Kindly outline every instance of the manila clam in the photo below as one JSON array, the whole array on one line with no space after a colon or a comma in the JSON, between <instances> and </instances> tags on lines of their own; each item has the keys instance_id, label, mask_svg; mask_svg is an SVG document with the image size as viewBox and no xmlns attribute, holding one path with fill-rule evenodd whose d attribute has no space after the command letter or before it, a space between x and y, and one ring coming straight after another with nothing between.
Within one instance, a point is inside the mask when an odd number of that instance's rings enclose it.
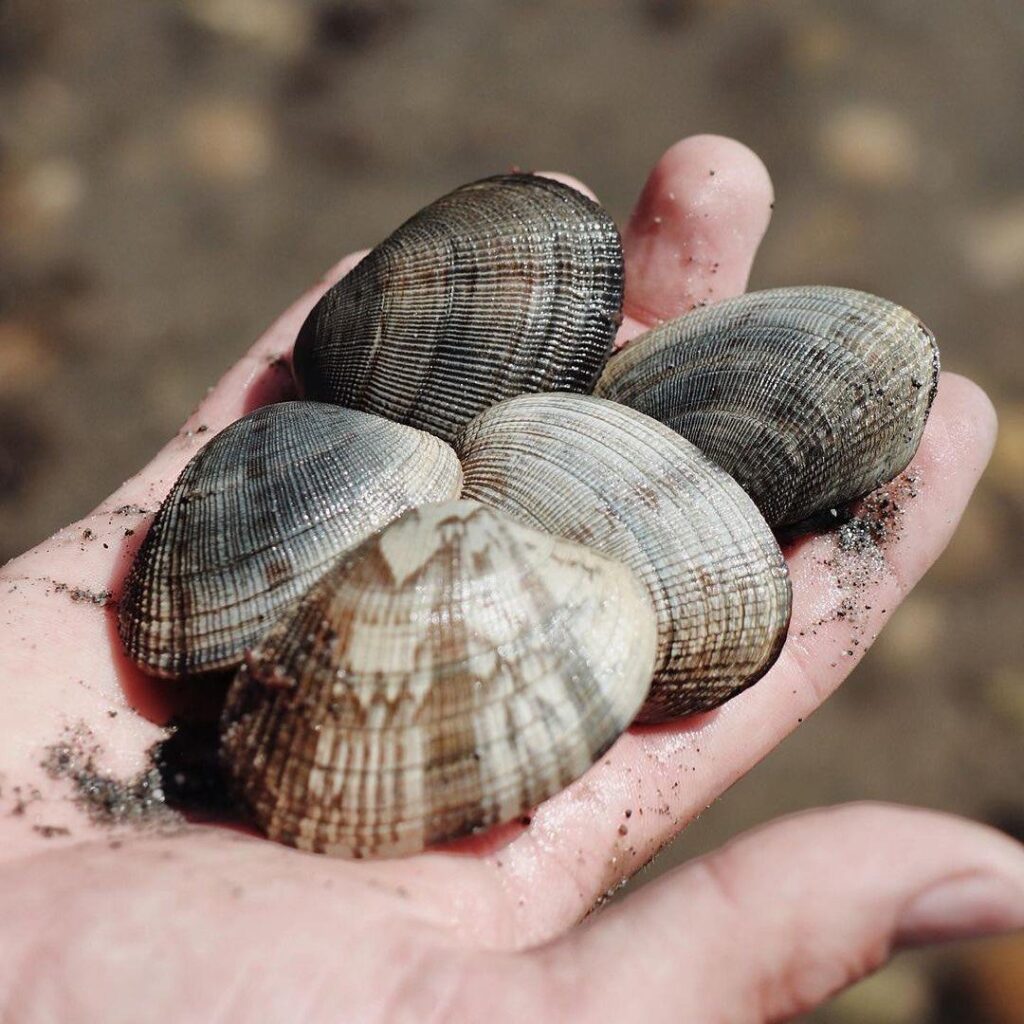
<instances>
[{"instance_id":1,"label":"manila clam","mask_svg":"<svg viewBox=\"0 0 1024 1024\"><path fill-rule=\"evenodd\" d=\"M790 612L790 588L785 563L775 538L749 497L728 474L670 428L626 406L588 396L547 394L518 396L491 407L465 426L455 442L464 470L464 495L498 508L529 525L587 545L626 564L649 589L658 615L659 651L652 688L638 720L656 721L716 706L759 678L775 660L785 636Z\"/></svg>"},{"instance_id":2,"label":"manila clam","mask_svg":"<svg viewBox=\"0 0 1024 1024\"><path fill-rule=\"evenodd\" d=\"M670 425L727 470L753 498L772 527L792 524L857 499L898 474L910 461L918 447L937 384L939 360L933 335L913 314L892 302L848 288L805 286L755 292L690 312L639 337L610 363L595 389L598 395L624 403Z\"/></svg>"},{"instance_id":3,"label":"manila clam","mask_svg":"<svg viewBox=\"0 0 1024 1024\"><path fill-rule=\"evenodd\" d=\"M648 722L715 706L763 675L779 652L788 624L791 588L771 529L855 499L901 471L916 450L935 389L939 361L932 336L911 314L890 302L846 289L808 286L756 293L696 311L647 333L607 362L622 303L623 263L618 233L604 211L576 191L546 178L507 174L458 188L408 220L319 301L299 331L292 361L296 379L307 399L259 409L218 434L188 465L161 508L136 558L121 601L120 634L132 658L152 674L176 676L239 664L221 719L221 755L236 794L268 836L302 848L351 856L399 855L516 817L578 777L635 717Z\"/></svg>"},{"instance_id":4,"label":"manila clam","mask_svg":"<svg viewBox=\"0 0 1024 1024\"><path fill-rule=\"evenodd\" d=\"M289 402L259 408L218 433L186 466L161 507L137 555L120 602L119 630L132 660L152 674L173 677L237 666L245 649L344 552L411 507L458 496L462 474L453 450L429 434L370 415L321 403Z\"/></svg>"},{"instance_id":5,"label":"manila clam","mask_svg":"<svg viewBox=\"0 0 1024 1024\"><path fill-rule=\"evenodd\" d=\"M646 695L655 654L655 618L647 593L626 568L587 548L526 527L476 502L458 501L414 509L358 547L322 577L249 653L229 693L222 720L222 755L234 785L260 827L272 838L306 849L350 856L402 855L520 815L582 774L631 721Z\"/></svg>"},{"instance_id":6,"label":"manila clam","mask_svg":"<svg viewBox=\"0 0 1024 1024\"><path fill-rule=\"evenodd\" d=\"M402 225L318 301L299 332L293 355L294 374L305 396L375 413L429 431L449 441L460 425L497 400L525 392L552 391L591 392L609 354L622 311L623 259L618 231L606 211L574 189L540 175L512 174L472 182L437 200Z\"/></svg>"}]
</instances>

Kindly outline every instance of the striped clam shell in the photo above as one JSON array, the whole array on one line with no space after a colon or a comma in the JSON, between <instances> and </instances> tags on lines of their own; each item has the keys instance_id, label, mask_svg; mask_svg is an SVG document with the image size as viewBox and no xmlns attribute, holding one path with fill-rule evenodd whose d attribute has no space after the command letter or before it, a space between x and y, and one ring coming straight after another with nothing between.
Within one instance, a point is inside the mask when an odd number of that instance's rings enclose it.
<instances>
[{"instance_id":1,"label":"striped clam shell","mask_svg":"<svg viewBox=\"0 0 1024 1024\"><path fill-rule=\"evenodd\" d=\"M120 605L119 631L130 657L150 674L173 677L232 667L240 663L243 651L343 553L413 506L458 496L462 475L454 451L433 436L368 414L313 402L289 402L261 408L228 426L192 458L165 499L135 559Z\"/></svg>"},{"instance_id":2,"label":"striped clam shell","mask_svg":"<svg viewBox=\"0 0 1024 1024\"><path fill-rule=\"evenodd\" d=\"M259 827L272 838L301 848L352 857L406 854L515 817L565 787L607 749L632 718L647 692L655 651L655 619L647 593L626 568L588 549L532 530L474 502L458 501L415 509L359 547L321 579L251 652L231 687L222 719L221 752L234 786Z\"/></svg>"},{"instance_id":3,"label":"striped clam shell","mask_svg":"<svg viewBox=\"0 0 1024 1024\"><path fill-rule=\"evenodd\" d=\"M301 391L308 397L372 412L450 439L460 425L494 402L524 392L551 391L590 392L606 361L622 314L623 260L619 235L610 217L596 204L572 188L540 176L513 173L466 185L430 204L394 232L319 300L299 332L292 362Z\"/></svg>"},{"instance_id":4,"label":"striped clam shell","mask_svg":"<svg viewBox=\"0 0 1024 1024\"><path fill-rule=\"evenodd\" d=\"M891 302L856 290L808 285L755 292L691 312L636 339L609 363L594 393L632 407L671 426L727 470L753 498L772 527L792 524L859 498L904 470L916 452L937 385L939 358L933 335L912 313Z\"/></svg>"},{"instance_id":5,"label":"striped clam shell","mask_svg":"<svg viewBox=\"0 0 1024 1024\"><path fill-rule=\"evenodd\" d=\"M464 496L498 508L524 523L589 546L629 566L651 593L658 619L659 649L653 685L638 720L649 722L715 707L760 677L775 660L785 638L790 612L790 586L785 563L776 540L752 501L724 471L668 427L632 409L593 396L525 395L493 406L469 423L455 441L465 471Z\"/></svg>"}]
</instances>

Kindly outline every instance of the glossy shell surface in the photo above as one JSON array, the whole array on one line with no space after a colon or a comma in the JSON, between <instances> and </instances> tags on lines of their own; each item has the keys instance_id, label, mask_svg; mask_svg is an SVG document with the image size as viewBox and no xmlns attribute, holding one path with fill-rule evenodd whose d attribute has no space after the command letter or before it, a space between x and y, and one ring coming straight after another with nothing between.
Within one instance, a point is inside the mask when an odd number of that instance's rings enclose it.
<instances>
[{"instance_id":1,"label":"glossy shell surface","mask_svg":"<svg viewBox=\"0 0 1024 1024\"><path fill-rule=\"evenodd\" d=\"M650 591L658 615L659 649L653 685L639 720L656 721L717 706L764 674L782 648L790 613L790 586L785 563L776 540L752 501L728 474L670 428L630 408L593 397L568 395L532 395L511 399L490 408L467 425L455 441L465 471L464 496L498 508L529 525L587 545L629 566Z\"/></svg>"},{"instance_id":2,"label":"glossy shell surface","mask_svg":"<svg viewBox=\"0 0 1024 1024\"><path fill-rule=\"evenodd\" d=\"M671 426L726 469L750 494L772 526L789 525L859 498L904 470L916 452L937 385L939 354L932 334L912 313L889 301L854 290L820 285L755 292L688 313L639 337L611 360L594 393L633 407Z\"/></svg>"},{"instance_id":3,"label":"glossy shell surface","mask_svg":"<svg viewBox=\"0 0 1024 1024\"><path fill-rule=\"evenodd\" d=\"M222 755L235 786L256 822L270 837L305 849L355 857L405 854L512 818L565 787L606 750L634 716L647 691L655 653L655 618L647 593L625 567L585 548L533 530L477 503L460 501L416 509L370 539L325 575L248 656L230 691L222 720Z\"/></svg>"},{"instance_id":4,"label":"glossy shell surface","mask_svg":"<svg viewBox=\"0 0 1024 1024\"><path fill-rule=\"evenodd\" d=\"M136 557L120 605L120 633L131 658L148 672L173 677L232 667L284 609L297 599L339 556L413 506L458 496L461 485L461 469L451 448L429 434L367 414L319 403L290 402L264 407L240 419L215 436L187 465L162 505Z\"/></svg>"},{"instance_id":5,"label":"glossy shell surface","mask_svg":"<svg viewBox=\"0 0 1024 1024\"><path fill-rule=\"evenodd\" d=\"M395 231L319 301L300 330L292 359L296 377L305 396L368 411L427 430L448 441L459 426L496 401L525 392L555 391L590 392L606 362L621 315L624 265L618 232L609 216L596 204L572 188L540 176L517 174L486 179L460 188L429 205Z\"/></svg>"}]
</instances>

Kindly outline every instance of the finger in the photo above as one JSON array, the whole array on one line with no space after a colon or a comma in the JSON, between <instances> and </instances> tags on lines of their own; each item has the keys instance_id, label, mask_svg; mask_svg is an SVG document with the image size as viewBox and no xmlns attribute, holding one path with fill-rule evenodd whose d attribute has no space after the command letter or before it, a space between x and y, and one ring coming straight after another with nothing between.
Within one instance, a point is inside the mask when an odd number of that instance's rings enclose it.
<instances>
[{"instance_id":1,"label":"finger","mask_svg":"<svg viewBox=\"0 0 1024 1024\"><path fill-rule=\"evenodd\" d=\"M534 971L548 978L548 998L572 1008L576 1019L665 1020L789 1020L879 967L895 947L991 934L1024 927L1024 848L994 830L931 812L874 805L852 805L807 813L771 824L661 878L552 947L529 955Z\"/></svg>"},{"instance_id":2,"label":"finger","mask_svg":"<svg viewBox=\"0 0 1024 1024\"><path fill-rule=\"evenodd\" d=\"M993 409L984 394L970 382L947 373L943 378L920 450L903 480L890 488L904 508L885 547L870 550L848 571L834 534L818 536L790 554L795 613L780 660L762 680L717 711L657 727L631 731L573 787L538 808L526 833L491 858L510 905L518 909L520 933L538 939L557 933L586 912L603 892L615 888L648 860L686 824L783 739L827 697L850 672L899 601L947 544L992 448L995 426ZM911 477L916 498L902 497Z\"/></svg>"},{"instance_id":3,"label":"finger","mask_svg":"<svg viewBox=\"0 0 1024 1024\"><path fill-rule=\"evenodd\" d=\"M624 235L626 269L625 330L620 333L620 345L645 328L689 311L695 307L743 293L753 260L770 219L774 193L768 173L760 159L746 146L725 137L703 135L686 139L670 147L651 172Z\"/></svg>"}]
</instances>

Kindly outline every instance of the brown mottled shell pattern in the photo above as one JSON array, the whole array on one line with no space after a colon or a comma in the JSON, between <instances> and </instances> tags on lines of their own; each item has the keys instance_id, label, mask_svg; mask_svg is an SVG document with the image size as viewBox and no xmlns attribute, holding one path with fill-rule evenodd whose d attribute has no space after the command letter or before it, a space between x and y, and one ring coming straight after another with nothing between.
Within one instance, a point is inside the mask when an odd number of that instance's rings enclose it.
<instances>
[{"instance_id":1,"label":"brown mottled shell pattern","mask_svg":"<svg viewBox=\"0 0 1024 1024\"><path fill-rule=\"evenodd\" d=\"M781 649L790 615L790 584L784 560L775 538L750 499L730 476L670 428L630 408L594 397L550 394L521 396L493 406L470 422L454 441L464 469L464 496L503 510L524 523L589 546L627 565L649 589L658 615L659 651L652 688L638 719L650 723L716 706L765 674Z\"/></svg>"},{"instance_id":2,"label":"brown mottled shell pattern","mask_svg":"<svg viewBox=\"0 0 1024 1024\"><path fill-rule=\"evenodd\" d=\"M269 837L304 849L356 857L404 855L519 816L581 775L634 719L650 723L717 706L762 676L779 655L788 626L792 594L785 563L772 531L861 497L905 468L917 449L937 384L938 353L931 333L905 308L861 292L821 285L756 292L695 311L642 335L608 361L624 298L620 235L606 212L579 192L543 177L513 173L468 184L437 200L402 225L317 302L297 335L292 366L306 401L266 406L226 428L191 460L168 495L137 555L120 603L120 635L132 659L150 673L174 677L238 666L221 721L221 756L235 794Z\"/></svg>"},{"instance_id":3,"label":"brown mottled shell pattern","mask_svg":"<svg viewBox=\"0 0 1024 1024\"><path fill-rule=\"evenodd\" d=\"M120 603L119 632L132 659L150 673L174 677L237 666L245 649L343 553L411 507L458 496L462 474L454 451L433 436L371 415L320 403L290 402L264 407L233 423L215 437L188 463L161 507L136 558Z\"/></svg>"},{"instance_id":4,"label":"brown mottled shell pattern","mask_svg":"<svg viewBox=\"0 0 1024 1024\"><path fill-rule=\"evenodd\" d=\"M932 334L912 313L892 302L849 288L806 286L759 291L693 311L641 336L610 362L594 393L625 404L668 424L726 469L748 491L772 527L791 524L859 498L904 470L917 450L937 384L940 357Z\"/></svg>"},{"instance_id":5,"label":"brown mottled shell pattern","mask_svg":"<svg viewBox=\"0 0 1024 1024\"><path fill-rule=\"evenodd\" d=\"M574 189L542 176L515 174L490 178L462 187L432 203L400 227L320 299L300 330L293 356L295 375L305 396L371 412L427 430L449 441L458 427L495 401L525 392L591 391L609 354L620 318L623 292L623 257L617 228L604 210Z\"/></svg>"},{"instance_id":6,"label":"brown mottled shell pattern","mask_svg":"<svg viewBox=\"0 0 1024 1024\"><path fill-rule=\"evenodd\" d=\"M647 593L625 567L589 549L528 528L473 501L425 506L406 515L363 544L323 577L251 652L231 688L223 716L222 753L233 782L260 827L272 838L306 849L350 856L399 856L513 818L565 787L605 751L632 719L645 696L655 656L656 621Z\"/></svg>"}]
</instances>

